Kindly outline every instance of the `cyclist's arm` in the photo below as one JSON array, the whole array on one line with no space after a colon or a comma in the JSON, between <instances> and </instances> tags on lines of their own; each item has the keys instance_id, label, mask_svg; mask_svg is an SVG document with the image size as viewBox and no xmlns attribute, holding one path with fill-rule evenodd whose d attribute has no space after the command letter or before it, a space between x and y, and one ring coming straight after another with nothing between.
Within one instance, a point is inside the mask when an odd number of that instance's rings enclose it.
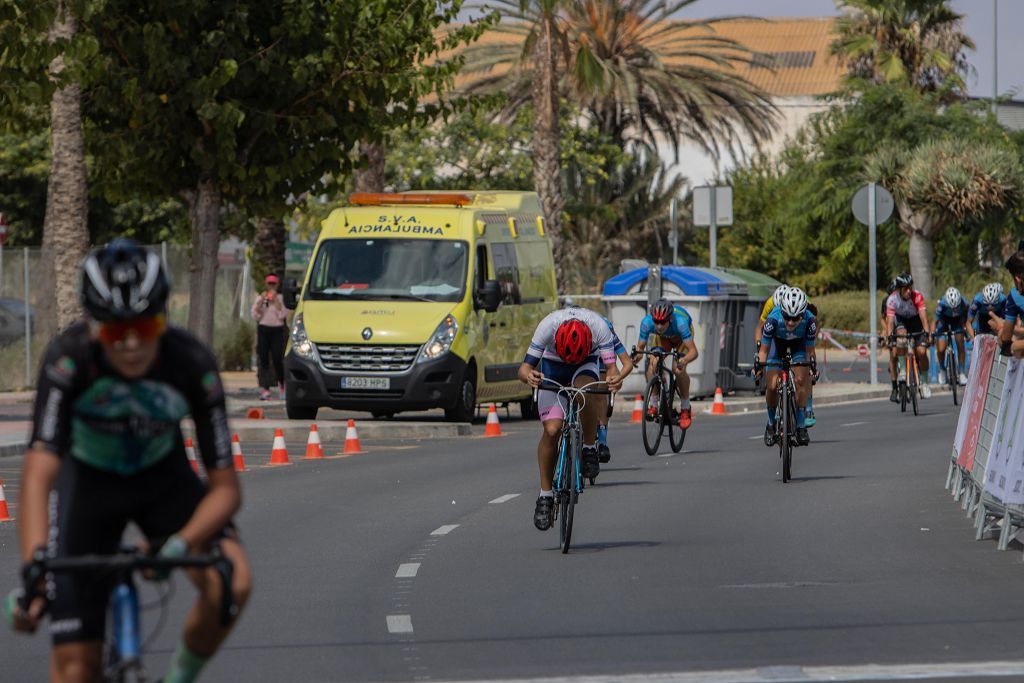
<instances>
[{"instance_id":1,"label":"cyclist's arm","mask_svg":"<svg viewBox=\"0 0 1024 683\"><path fill-rule=\"evenodd\" d=\"M683 340L682 345L685 350L685 354L681 359L686 366L697 359L699 354L694 341L691 336L691 338Z\"/></svg>"},{"instance_id":2,"label":"cyclist's arm","mask_svg":"<svg viewBox=\"0 0 1024 683\"><path fill-rule=\"evenodd\" d=\"M528 359L522 363L518 372L518 379L522 382L536 388L538 387L543 377L542 373L536 368L536 363L531 364Z\"/></svg>"},{"instance_id":3,"label":"cyclist's arm","mask_svg":"<svg viewBox=\"0 0 1024 683\"><path fill-rule=\"evenodd\" d=\"M918 309L918 314L920 319L922 323L922 329L927 332L931 331L931 327L928 320L926 308L923 307Z\"/></svg>"},{"instance_id":4,"label":"cyclist's arm","mask_svg":"<svg viewBox=\"0 0 1024 683\"><path fill-rule=\"evenodd\" d=\"M762 326L761 345L758 351L758 360L760 365L764 366L767 361L769 351L776 324L769 318Z\"/></svg>"},{"instance_id":5,"label":"cyclist's arm","mask_svg":"<svg viewBox=\"0 0 1024 683\"><path fill-rule=\"evenodd\" d=\"M619 376L622 380L631 373L634 368L632 360L627 352L624 350L616 356L621 366L619 369Z\"/></svg>"},{"instance_id":6,"label":"cyclist's arm","mask_svg":"<svg viewBox=\"0 0 1024 683\"><path fill-rule=\"evenodd\" d=\"M49 524L49 512L48 501L50 492L53 488L60 470L61 457L45 448L31 447L24 458L22 469L23 473L20 490L18 516L20 549L22 561L27 563L36 549L47 544Z\"/></svg>"}]
</instances>

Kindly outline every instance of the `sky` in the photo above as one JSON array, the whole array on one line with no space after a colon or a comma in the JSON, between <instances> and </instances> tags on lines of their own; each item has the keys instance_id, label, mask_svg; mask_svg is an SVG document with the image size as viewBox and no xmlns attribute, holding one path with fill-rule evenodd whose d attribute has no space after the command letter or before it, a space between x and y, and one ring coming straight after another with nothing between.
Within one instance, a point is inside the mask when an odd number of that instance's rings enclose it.
<instances>
[{"instance_id":1,"label":"sky","mask_svg":"<svg viewBox=\"0 0 1024 683\"><path fill-rule=\"evenodd\" d=\"M1024 43L1018 39L1019 27L1024 26L1024 0L952 0L950 4L954 10L965 16L964 31L976 43L976 50L968 52L968 60L975 71L967 76L968 91L971 96L991 97L993 76L993 44L998 43L998 88L1001 95L1011 90L1018 90L1012 99L1024 101ZM771 17L797 17L838 15L834 0L699 0L678 14L683 17L691 18L722 15L741 14ZM993 7L995 2L998 6L999 41L995 41L993 26Z\"/></svg>"}]
</instances>

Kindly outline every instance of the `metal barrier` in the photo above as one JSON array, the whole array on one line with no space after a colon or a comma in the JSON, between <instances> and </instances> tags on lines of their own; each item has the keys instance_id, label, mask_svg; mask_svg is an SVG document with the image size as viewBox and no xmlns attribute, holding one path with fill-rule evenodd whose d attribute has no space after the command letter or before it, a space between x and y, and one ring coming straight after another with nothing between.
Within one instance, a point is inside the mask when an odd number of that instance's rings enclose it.
<instances>
[{"instance_id":1,"label":"metal barrier","mask_svg":"<svg viewBox=\"0 0 1024 683\"><path fill-rule=\"evenodd\" d=\"M946 487L975 523L975 539L980 540L991 534L998 534L998 550L1007 550L1010 543L1024 528L1024 449L1013 445L1013 439L1019 429L1018 418L1024 411L1024 384L1018 376L1024 373L1024 361L1002 357L998 354L995 338L987 335L972 351L972 362L946 480ZM1020 476L1016 481L1016 486L1008 489L1007 475L1014 469Z\"/></svg>"}]
</instances>

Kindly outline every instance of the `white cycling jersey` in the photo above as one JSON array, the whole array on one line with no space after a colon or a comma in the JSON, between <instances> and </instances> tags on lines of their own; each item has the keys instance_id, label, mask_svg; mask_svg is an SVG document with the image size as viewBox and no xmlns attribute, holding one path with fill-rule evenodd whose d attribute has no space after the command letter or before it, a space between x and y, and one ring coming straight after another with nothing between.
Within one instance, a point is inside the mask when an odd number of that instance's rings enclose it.
<instances>
[{"instance_id":1,"label":"white cycling jersey","mask_svg":"<svg viewBox=\"0 0 1024 683\"><path fill-rule=\"evenodd\" d=\"M593 340L591 354L598 353L602 362L607 365L615 363L614 346L614 338L609 326L603 317L589 309L576 306L571 306L550 313L541 321L536 330L527 353L527 362L533 361L534 365L542 359L562 362L555 349L555 333L563 322L575 318L585 323L590 328Z\"/></svg>"}]
</instances>

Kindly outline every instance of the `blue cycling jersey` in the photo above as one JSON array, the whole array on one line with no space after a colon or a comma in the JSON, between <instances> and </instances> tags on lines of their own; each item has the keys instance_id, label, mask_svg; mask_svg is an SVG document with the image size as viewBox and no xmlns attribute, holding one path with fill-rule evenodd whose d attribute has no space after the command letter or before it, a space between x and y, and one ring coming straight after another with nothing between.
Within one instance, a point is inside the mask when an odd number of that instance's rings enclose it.
<instances>
[{"instance_id":1,"label":"blue cycling jersey","mask_svg":"<svg viewBox=\"0 0 1024 683\"><path fill-rule=\"evenodd\" d=\"M963 301L955 308L949 306L944 299L940 299L937 304L935 315L935 320L953 327L963 327L966 322L968 314L968 307Z\"/></svg>"},{"instance_id":2,"label":"blue cycling jersey","mask_svg":"<svg viewBox=\"0 0 1024 683\"><path fill-rule=\"evenodd\" d=\"M991 329L988 324L990 316L990 312L994 312L1001 320L1004 314L1007 302L1007 297L1001 294L996 303L992 304L985 303L983 296L980 292L975 297L972 302L969 311L972 321L972 327L977 334L983 331L987 332Z\"/></svg>"},{"instance_id":3,"label":"blue cycling jersey","mask_svg":"<svg viewBox=\"0 0 1024 683\"><path fill-rule=\"evenodd\" d=\"M616 356L619 356L626 353L626 349L617 335L611 322L606 316L604 319L608 326L608 327L612 334L613 342L613 350Z\"/></svg>"},{"instance_id":4,"label":"blue cycling jersey","mask_svg":"<svg viewBox=\"0 0 1024 683\"><path fill-rule=\"evenodd\" d=\"M658 335L660 340L669 342L672 346L677 346L688 340L692 339L692 321L688 313L680 307L676 306L666 331L660 334L655 330L653 318L649 313L642 320L639 333L639 339L646 343L651 335Z\"/></svg>"},{"instance_id":5,"label":"blue cycling jersey","mask_svg":"<svg viewBox=\"0 0 1024 683\"><path fill-rule=\"evenodd\" d=\"M1010 292L1005 305L1003 317L1005 321L1015 322L1018 317L1024 317L1024 294L1019 293L1014 287Z\"/></svg>"},{"instance_id":6,"label":"blue cycling jersey","mask_svg":"<svg viewBox=\"0 0 1024 683\"><path fill-rule=\"evenodd\" d=\"M810 347L814 346L817 330L817 320L810 312L805 310L799 323L791 330L786 326L781 309L776 307L769 315L762 327L762 345L769 345L772 341L789 342L802 341L805 346Z\"/></svg>"}]
</instances>

